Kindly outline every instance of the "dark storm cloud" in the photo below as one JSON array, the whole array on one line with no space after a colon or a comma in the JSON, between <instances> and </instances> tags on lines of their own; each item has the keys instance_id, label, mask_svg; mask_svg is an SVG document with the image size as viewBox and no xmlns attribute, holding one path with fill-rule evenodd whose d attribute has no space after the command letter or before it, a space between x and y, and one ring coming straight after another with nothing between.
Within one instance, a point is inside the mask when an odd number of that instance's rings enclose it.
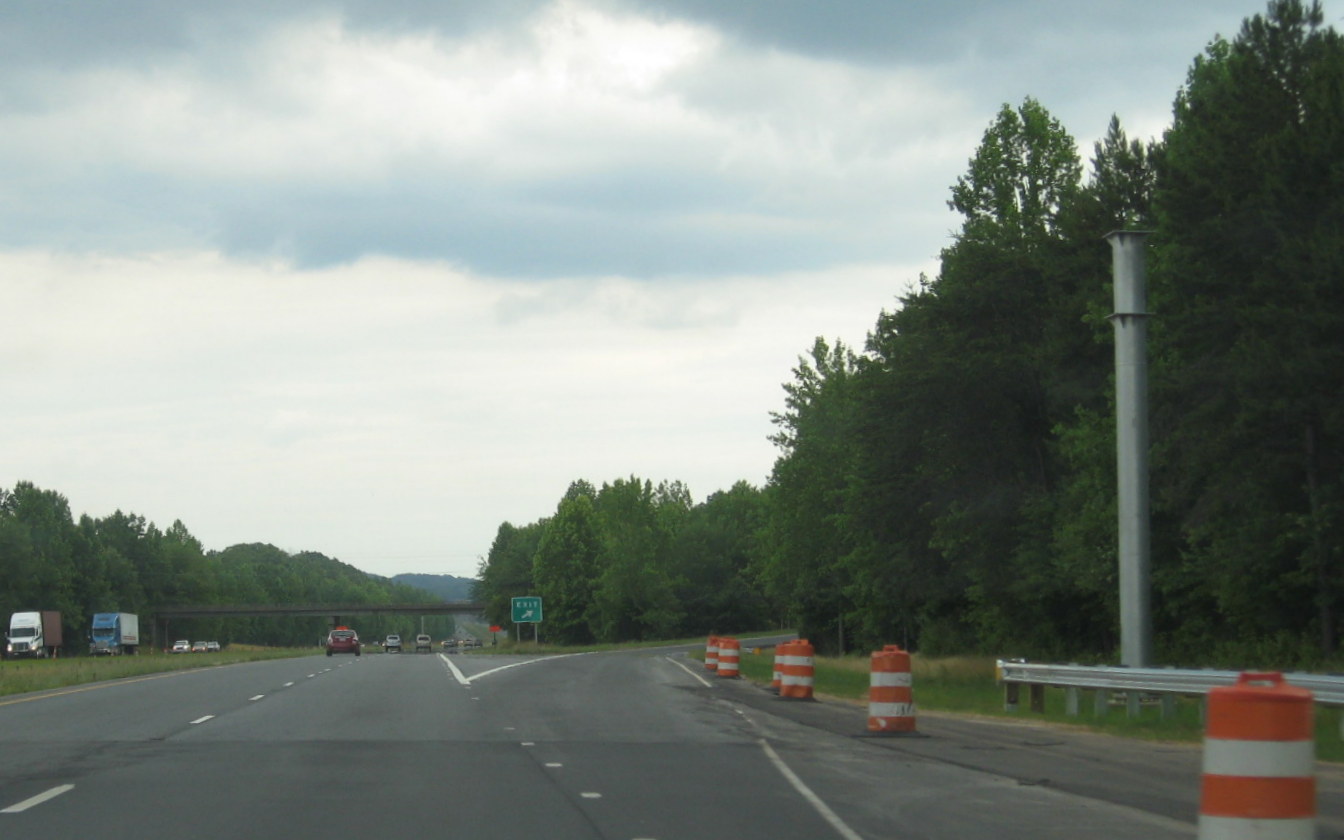
<instances>
[{"instance_id":1,"label":"dark storm cloud","mask_svg":"<svg viewBox=\"0 0 1344 840\"><path fill-rule=\"evenodd\" d=\"M252 257L278 256L302 267L318 268L353 261L369 253L451 262L492 276L540 278L569 275L650 277L726 273L755 274L816 269L839 262L877 261L904 243L890 230L877 237L867 229L820 238L803 232L803 222L752 220L749 214L734 215L731 202L705 202L721 211L714 216L663 214L626 210L639 197L655 203L666 200L654 184L633 196L604 197L587 185L562 187L553 204L542 195L482 194L482 190L421 193L400 188L393 192L308 195L269 194L219 206L221 244L226 252ZM584 194L583 202L569 199Z\"/></svg>"},{"instance_id":2,"label":"dark storm cloud","mask_svg":"<svg viewBox=\"0 0 1344 840\"><path fill-rule=\"evenodd\" d=\"M1113 4L1026 2L905 3L892 0L739 0L598 0L584 7L659 21L688 21L718 34L726 44L713 58L669 81L656 107L677 107L714 128L685 140L594 124L574 127L553 150L554 126L503 120L493 130L547 165L515 176L504 148L488 173L436 146L452 136L415 137L410 149L379 150L378 175L328 163L294 177L283 165L253 166L248 157L272 152L242 145L195 154L233 131L258 131L261 145L280 140L291 122L331 149L352 142L334 114L302 101L309 88L269 103L279 83L310 70L302 56L276 67L257 66L255 47L332 21L357 50L366 36L434 37L436 58L463 45L503 42L505 61L528 62L538 48L526 25L554 4L528 0L481 3L401 0L379 4L309 0L184 3L179 1L32 2L0 3L0 118L15 129L1 139L0 246L88 250L214 247L236 255L281 255L303 266L326 266L377 254L440 260L503 276L707 274L817 268L836 261L869 262L936 254L949 227L940 215L948 188L999 105L1034 95L1079 137L1099 135L1113 110L1153 123L1165 113L1189 62L1207 40L1256 10L1223 0ZM233 108L217 125L190 121L172 149L143 152L135 124L98 111L99 98L116 95L119 71L149 89L163 81L171 108ZM748 146L755 137L779 141L774 158L743 176L717 159L716 141ZM926 160L901 164L901 142L934 147ZM955 101L933 123L918 97ZM758 68L782 58L799 66L763 73ZM897 102L900 84L926 87ZM906 83L889 81L912 67L921 75ZM879 184L849 170L887 172ZM434 102L407 102L410 112L439 108ZM896 214L913 222L895 231ZM611 164L594 165L610 147Z\"/></svg>"}]
</instances>

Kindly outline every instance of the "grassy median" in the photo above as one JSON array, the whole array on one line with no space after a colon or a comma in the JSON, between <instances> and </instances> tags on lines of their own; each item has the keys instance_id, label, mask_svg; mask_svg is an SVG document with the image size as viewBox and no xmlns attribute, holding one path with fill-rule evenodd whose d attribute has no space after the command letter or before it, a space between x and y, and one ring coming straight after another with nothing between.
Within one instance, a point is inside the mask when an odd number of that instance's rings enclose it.
<instances>
[{"instance_id":1,"label":"grassy median","mask_svg":"<svg viewBox=\"0 0 1344 840\"><path fill-rule=\"evenodd\" d=\"M142 676L157 673L318 654L322 651L317 648L274 648L240 645L231 645L221 651L208 653L176 654L142 652L132 656L100 657L79 656L49 659L0 660L0 696L55 689L100 681Z\"/></svg>"}]
</instances>

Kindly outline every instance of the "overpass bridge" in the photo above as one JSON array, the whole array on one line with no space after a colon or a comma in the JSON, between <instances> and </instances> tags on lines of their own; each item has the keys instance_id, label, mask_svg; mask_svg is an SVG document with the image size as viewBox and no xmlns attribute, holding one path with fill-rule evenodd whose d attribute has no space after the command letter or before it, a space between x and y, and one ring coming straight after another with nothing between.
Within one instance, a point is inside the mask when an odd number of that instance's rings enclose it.
<instances>
[{"instance_id":1,"label":"overpass bridge","mask_svg":"<svg viewBox=\"0 0 1344 840\"><path fill-rule=\"evenodd\" d=\"M169 622L173 620L200 618L261 617L322 617L327 619L330 628L345 623L345 617L364 615L453 615L476 616L483 614L485 607L484 603L472 601L444 602L408 604L348 604L326 605L302 604L280 605L204 605L159 607L152 612L155 631L159 631L157 639L170 639Z\"/></svg>"}]
</instances>

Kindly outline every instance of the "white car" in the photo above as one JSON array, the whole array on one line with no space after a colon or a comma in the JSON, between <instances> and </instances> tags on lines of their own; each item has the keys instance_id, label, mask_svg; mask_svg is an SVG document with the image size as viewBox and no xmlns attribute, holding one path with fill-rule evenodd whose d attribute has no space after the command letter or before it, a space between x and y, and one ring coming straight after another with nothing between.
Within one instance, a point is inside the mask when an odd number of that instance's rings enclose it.
<instances>
[{"instance_id":1,"label":"white car","mask_svg":"<svg viewBox=\"0 0 1344 840\"><path fill-rule=\"evenodd\" d=\"M400 653L402 652L402 644L400 636L396 634L387 635L384 645L384 651L389 653L394 651Z\"/></svg>"},{"instance_id":2,"label":"white car","mask_svg":"<svg viewBox=\"0 0 1344 840\"><path fill-rule=\"evenodd\" d=\"M415 649L417 653L421 651L430 652L432 647L432 640L430 636L426 634L420 634L416 636L415 643Z\"/></svg>"},{"instance_id":3,"label":"white car","mask_svg":"<svg viewBox=\"0 0 1344 840\"><path fill-rule=\"evenodd\" d=\"M173 653L190 653L192 646L190 640L176 640L171 651Z\"/></svg>"}]
</instances>

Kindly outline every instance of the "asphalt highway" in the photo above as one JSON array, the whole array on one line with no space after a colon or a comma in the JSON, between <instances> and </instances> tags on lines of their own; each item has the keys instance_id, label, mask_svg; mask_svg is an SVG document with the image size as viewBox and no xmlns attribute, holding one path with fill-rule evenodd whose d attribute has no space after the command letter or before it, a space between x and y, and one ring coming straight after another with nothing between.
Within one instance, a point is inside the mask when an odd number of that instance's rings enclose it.
<instances>
[{"instance_id":1,"label":"asphalt highway","mask_svg":"<svg viewBox=\"0 0 1344 840\"><path fill-rule=\"evenodd\" d=\"M0 699L0 837L199 838L472 838L476 840L715 840L942 838L998 840L1100 837L1190 838L1195 831L1188 754L1176 761L1160 747L1137 748L1118 774L1106 760L1107 743L1072 745L1036 769L1030 744L1010 729L965 730L956 721L930 720L916 739L864 737L862 709L780 700L744 682L706 678L700 664L670 650L538 658L488 655L397 654L303 658L206 669ZM1152 791L1181 788L1163 799Z\"/></svg>"}]
</instances>

